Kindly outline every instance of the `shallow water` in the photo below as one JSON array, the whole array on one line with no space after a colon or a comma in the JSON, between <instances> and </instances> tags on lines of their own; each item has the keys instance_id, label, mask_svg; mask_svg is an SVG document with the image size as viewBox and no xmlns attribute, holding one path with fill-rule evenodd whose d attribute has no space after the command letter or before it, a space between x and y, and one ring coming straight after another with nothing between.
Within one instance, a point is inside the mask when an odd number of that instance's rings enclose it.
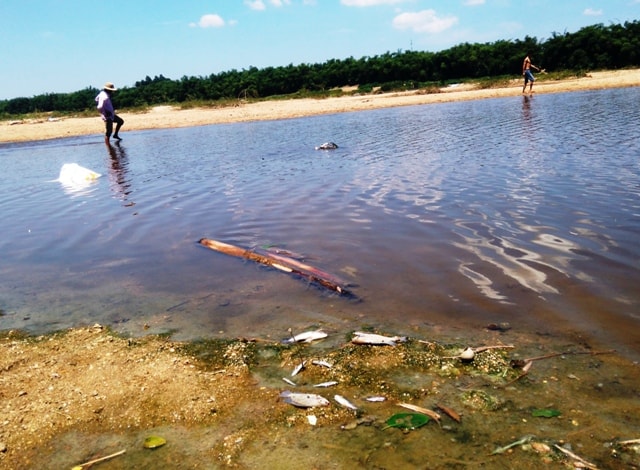
<instances>
[{"instance_id":1,"label":"shallow water","mask_svg":"<svg viewBox=\"0 0 640 470\"><path fill-rule=\"evenodd\" d=\"M0 243L0 330L17 328L37 332L99 322L131 335L171 331L178 340L208 336L284 336L289 327L299 331L313 324L340 331L370 325L407 334L413 326L465 331L480 328L490 322L509 322L515 329L577 335L640 358L640 160L640 87L410 107L276 121L125 133L123 142L107 148L99 135L33 143L0 145L3 170L0 207L4 223ZM204 236L246 247L276 245L305 255L306 262L347 279L356 298L343 298L282 273L204 249L195 242ZM104 175L84 188L55 181L63 164L73 162ZM330 139L341 147L333 151L316 151L313 147Z\"/></svg>"}]
</instances>

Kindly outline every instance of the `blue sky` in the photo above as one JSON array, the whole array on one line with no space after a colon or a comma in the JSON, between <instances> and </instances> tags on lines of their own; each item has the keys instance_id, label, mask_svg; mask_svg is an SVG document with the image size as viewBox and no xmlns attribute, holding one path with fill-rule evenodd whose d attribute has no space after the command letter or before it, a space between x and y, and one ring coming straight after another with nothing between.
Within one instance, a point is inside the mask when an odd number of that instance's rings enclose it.
<instances>
[{"instance_id":1,"label":"blue sky","mask_svg":"<svg viewBox=\"0 0 640 470\"><path fill-rule=\"evenodd\" d=\"M598 23L611 24L640 19L640 0L208 0L131 0L127 2L79 0L0 0L0 67L0 99L76 91L91 86L99 88L108 80L119 86L133 86L137 80L161 75L176 80L184 76L204 76L229 70L306 63L321 63L330 59L359 58L410 49L436 51L464 42L490 42L502 39L521 39L528 35L544 40L553 33L574 32L582 27ZM518 72L520 64L514 64L514 73Z\"/></svg>"}]
</instances>

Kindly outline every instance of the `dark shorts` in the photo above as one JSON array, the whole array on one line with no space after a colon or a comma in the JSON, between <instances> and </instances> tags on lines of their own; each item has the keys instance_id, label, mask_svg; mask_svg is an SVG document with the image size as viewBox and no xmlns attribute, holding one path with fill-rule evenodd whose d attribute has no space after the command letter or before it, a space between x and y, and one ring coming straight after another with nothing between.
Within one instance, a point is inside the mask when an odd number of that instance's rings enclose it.
<instances>
[{"instance_id":1,"label":"dark shorts","mask_svg":"<svg viewBox=\"0 0 640 470\"><path fill-rule=\"evenodd\" d=\"M113 124L115 121L116 125L116 131L124 124L124 120L117 115L116 116L115 114L113 119L106 119L105 121L106 131L105 135L108 137L112 136L113 130Z\"/></svg>"}]
</instances>

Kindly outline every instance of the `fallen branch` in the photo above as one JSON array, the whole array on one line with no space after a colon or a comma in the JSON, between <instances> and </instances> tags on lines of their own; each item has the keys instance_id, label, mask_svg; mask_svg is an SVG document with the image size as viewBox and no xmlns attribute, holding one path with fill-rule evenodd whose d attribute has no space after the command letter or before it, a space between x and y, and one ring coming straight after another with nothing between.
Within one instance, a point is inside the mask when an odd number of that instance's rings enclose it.
<instances>
[{"instance_id":1,"label":"fallen branch","mask_svg":"<svg viewBox=\"0 0 640 470\"><path fill-rule=\"evenodd\" d=\"M126 452L126 448L122 450L113 454L92 460L76 466L74 466L72 470L81 470L85 467L88 467L96 463L111 459L120 455L124 454Z\"/></svg>"},{"instance_id":2,"label":"fallen branch","mask_svg":"<svg viewBox=\"0 0 640 470\"><path fill-rule=\"evenodd\" d=\"M503 387L506 387L510 385L524 377L528 374L528 372L533 364L533 362L529 360L527 360L522 367L522 373L514 379L510 381L503 385Z\"/></svg>"},{"instance_id":3,"label":"fallen branch","mask_svg":"<svg viewBox=\"0 0 640 470\"><path fill-rule=\"evenodd\" d=\"M568 351L548 354L548 355L539 356L525 359L525 362L535 361L540 360L566 355L597 355L608 354L616 352L615 348L610 350L600 351Z\"/></svg>"},{"instance_id":4,"label":"fallen branch","mask_svg":"<svg viewBox=\"0 0 640 470\"><path fill-rule=\"evenodd\" d=\"M542 360L565 355L577 355L581 354L592 355L596 355L607 354L617 352L613 348L612 350L598 351L568 351L555 353L551 353L546 355L528 358L521 360L512 360L511 363L512 367L517 368L521 368L523 372L519 376L505 384L502 386L504 387L508 386L519 380L527 375L532 366L534 361Z\"/></svg>"},{"instance_id":5,"label":"fallen branch","mask_svg":"<svg viewBox=\"0 0 640 470\"><path fill-rule=\"evenodd\" d=\"M291 258L285 256L264 252L258 252L255 250L250 250L203 237L198 243L210 249L232 256L240 257L296 275L334 291L344 295L351 295L343 282L336 277L330 274Z\"/></svg>"},{"instance_id":6,"label":"fallen branch","mask_svg":"<svg viewBox=\"0 0 640 470\"><path fill-rule=\"evenodd\" d=\"M494 349L512 349L516 347L513 345L494 345L492 346L484 346L478 347L473 349L475 353L479 353L487 350Z\"/></svg>"},{"instance_id":7,"label":"fallen branch","mask_svg":"<svg viewBox=\"0 0 640 470\"><path fill-rule=\"evenodd\" d=\"M554 443L554 447L564 453L564 454L577 461L588 468L593 470L597 470L597 466L585 460L579 456L572 452Z\"/></svg>"},{"instance_id":8,"label":"fallen branch","mask_svg":"<svg viewBox=\"0 0 640 470\"><path fill-rule=\"evenodd\" d=\"M633 445L640 444L640 439L633 439L631 440L619 441L619 444L623 446L629 445Z\"/></svg>"}]
</instances>

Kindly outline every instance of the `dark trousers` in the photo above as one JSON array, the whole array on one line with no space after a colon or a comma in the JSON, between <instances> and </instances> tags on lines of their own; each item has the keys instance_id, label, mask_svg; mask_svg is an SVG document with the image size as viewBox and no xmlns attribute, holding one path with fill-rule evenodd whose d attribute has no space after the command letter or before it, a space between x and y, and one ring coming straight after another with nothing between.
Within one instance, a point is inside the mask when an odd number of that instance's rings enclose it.
<instances>
[{"instance_id":1,"label":"dark trousers","mask_svg":"<svg viewBox=\"0 0 640 470\"><path fill-rule=\"evenodd\" d=\"M113 125L114 121L116 123L115 132L114 134L117 136L119 131L121 127L124 123L124 120L117 115L114 115L113 119L108 119L105 121L106 127L106 132L105 134L107 138L111 137L111 136L113 132Z\"/></svg>"}]
</instances>

